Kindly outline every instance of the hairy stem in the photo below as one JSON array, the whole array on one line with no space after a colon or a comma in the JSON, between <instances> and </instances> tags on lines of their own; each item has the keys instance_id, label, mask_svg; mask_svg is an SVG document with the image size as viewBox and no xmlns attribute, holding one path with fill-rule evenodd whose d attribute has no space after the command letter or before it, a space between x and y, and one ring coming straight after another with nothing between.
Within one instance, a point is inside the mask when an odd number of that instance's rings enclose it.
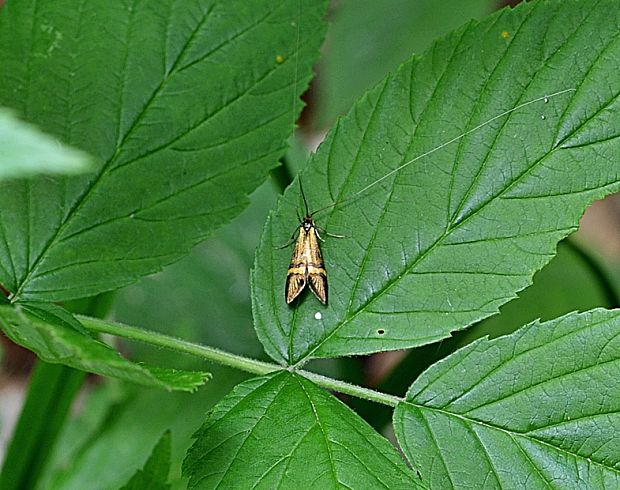
<instances>
[{"instance_id":1,"label":"hairy stem","mask_svg":"<svg viewBox=\"0 0 620 490\"><path fill-rule=\"evenodd\" d=\"M79 320L85 328L92 331L121 337L196 356L215 363L258 375L263 375L279 370L292 368L273 363L265 362L234 354L211 347L198 344L156 332L147 330L137 327L84 316L78 316ZM393 407L404 400L398 397L379 392L307 371L301 370L295 370L294 372L305 377L322 387L342 393Z\"/></svg>"}]
</instances>

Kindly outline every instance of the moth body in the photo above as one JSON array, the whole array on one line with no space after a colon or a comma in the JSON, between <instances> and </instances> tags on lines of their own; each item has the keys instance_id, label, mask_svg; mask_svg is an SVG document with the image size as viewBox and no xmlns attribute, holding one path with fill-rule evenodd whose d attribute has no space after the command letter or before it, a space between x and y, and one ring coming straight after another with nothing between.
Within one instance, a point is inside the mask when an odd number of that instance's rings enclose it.
<instances>
[{"instance_id":1,"label":"moth body","mask_svg":"<svg viewBox=\"0 0 620 490\"><path fill-rule=\"evenodd\" d=\"M327 304L327 276L319 244L320 237L312 217L307 215L300 225L297 238L288 270L285 291L286 304L293 302L305 288L307 284L315 295L323 304Z\"/></svg>"}]
</instances>

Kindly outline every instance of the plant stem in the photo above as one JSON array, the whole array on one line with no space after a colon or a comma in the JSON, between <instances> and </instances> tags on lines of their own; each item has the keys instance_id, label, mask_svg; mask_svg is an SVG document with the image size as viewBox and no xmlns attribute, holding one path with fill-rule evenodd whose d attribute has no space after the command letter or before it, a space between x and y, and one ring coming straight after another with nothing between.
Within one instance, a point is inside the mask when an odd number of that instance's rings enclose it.
<instances>
[{"instance_id":1,"label":"plant stem","mask_svg":"<svg viewBox=\"0 0 620 490\"><path fill-rule=\"evenodd\" d=\"M290 368L286 366L256 360L217 349L141 328L84 316L78 316L79 320L86 329L96 332L109 334L193 355L215 363L258 375L264 375L276 371ZM398 397L379 392L307 371L301 370L295 370L294 372L305 377L318 385L335 391L393 407L404 400Z\"/></svg>"},{"instance_id":2,"label":"plant stem","mask_svg":"<svg viewBox=\"0 0 620 490\"><path fill-rule=\"evenodd\" d=\"M83 316L76 316L86 330L109 334L154 345L175 351L189 354L254 374L262 375L284 368L275 364L260 361L226 352L215 348L194 343L157 332L114 322L106 321L95 318Z\"/></svg>"},{"instance_id":3,"label":"plant stem","mask_svg":"<svg viewBox=\"0 0 620 490\"><path fill-rule=\"evenodd\" d=\"M328 389L352 396L392 407L396 407L399 403L405 401L402 398L359 386L311 372L303 370L295 371L295 372L305 377L318 385Z\"/></svg>"}]
</instances>

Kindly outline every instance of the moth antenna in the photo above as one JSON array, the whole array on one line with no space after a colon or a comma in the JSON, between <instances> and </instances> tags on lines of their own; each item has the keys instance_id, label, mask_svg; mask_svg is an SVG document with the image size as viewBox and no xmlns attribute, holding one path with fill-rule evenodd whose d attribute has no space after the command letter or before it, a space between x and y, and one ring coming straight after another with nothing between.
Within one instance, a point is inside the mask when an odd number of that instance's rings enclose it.
<instances>
[{"instance_id":1,"label":"moth antenna","mask_svg":"<svg viewBox=\"0 0 620 490\"><path fill-rule=\"evenodd\" d=\"M440 150L489 124L494 121L503 117L515 111L534 103L541 101L547 101L552 98L569 92L573 92L577 90L576 88L568 88L551 94L542 96L522 103L495 116L483 122L471 129L443 143L438 146L419 155L392 170L378 179L372 182L360 190L347 197L336 201L315 211L312 215L322 212L344 202L348 202L389 177L415 162Z\"/></svg>"},{"instance_id":2,"label":"moth antenna","mask_svg":"<svg viewBox=\"0 0 620 490\"><path fill-rule=\"evenodd\" d=\"M299 181L300 189L306 212L306 216L312 216L309 212L308 205L303 188L301 178L300 176Z\"/></svg>"},{"instance_id":3,"label":"moth antenna","mask_svg":"<svg viewBox=\"0 0 620 490\"><path fill-rule=\"evenodd\" d=\"M296 28L296 47L294 57L295 66L294 71L294 82L292 87L291 114L292 118L291 125L295 129L295 123L297 119L296 108L298 100L297 91L299 64L300 33L300 27L302 16L302 7L300 2L298 5L297 20L292 22L291 25ZM307 215L308 207L301 182L301 178L300 176L299 181L301 192L304 202ZM280 57L279 63L286 61L282 55L278 55L276 58ZM300 218L300 224L302 221Z\"/></svg>"}]
</instances>

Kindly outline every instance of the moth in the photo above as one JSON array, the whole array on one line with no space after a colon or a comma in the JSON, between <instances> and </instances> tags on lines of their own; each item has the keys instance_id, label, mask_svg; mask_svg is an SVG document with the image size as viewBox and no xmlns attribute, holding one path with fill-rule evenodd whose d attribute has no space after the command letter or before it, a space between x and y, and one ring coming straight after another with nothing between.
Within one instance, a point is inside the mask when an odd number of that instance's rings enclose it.
<instances>
[{"instance_id":1,"label":"moth","mask_svg":"<svg viewBox=\"0 0 620 490\"><path fill-rule=\"evenodd\" d=\"M298 230L298 235L287 274L285 293L287 305L293 302L308 284L310 289L323 304L327 304L328 292L327 276L319 244L320 236L312 217L308 214L302 221Z\"/></svg>"},{"instance_id":2,"label":"moth","mask_svg":"<svg viewBox=\"0 0 620 490\"><path fill-rule=\"evenodd\" d=\"M287 274L285 290L286 303L290 304L300 295L307 285L321 302L326 305L328 300L328 292L327 275L319 243L323 240L319 233L319 229L315 223L313 216L320 212L356 198L379 183L413 163L434 153L476 131L496 120L531 104L541 101L547 103L549 99L576 90L575 88L569 88L522 103L495 116L451 139L419 155L397 167L350 195L344 198L327 205L312 213L309 212L306 199L300 179L299 182L306 213L304 218L299 217L300 225L287 244L280 248L284 248L296 240ZM322 230L327 235L339 238L344 238L340 235L334 235Z\"/></svg>"},{"instance_id":3,"label":"moth","mask_svg":"<svg viewBox=\"0 0 620 490\"><path fill-rule=\"evenodd\" d=\"M313 218L314 213L310 213L300 179L300 188L306 212L305 217L300 220L300 225L296 232L298 234L295 240L295 233L290 241L296 240L287 274L285 292L286 303L290 304L299 296L307 285L321 303L327 304L328 298L328 290L327 275L321 251L319 242L323 240L319 233L319 229L316 225ZM342 236L325 233L331 236L342 238Z\"/></svg>"}]
</instances>

